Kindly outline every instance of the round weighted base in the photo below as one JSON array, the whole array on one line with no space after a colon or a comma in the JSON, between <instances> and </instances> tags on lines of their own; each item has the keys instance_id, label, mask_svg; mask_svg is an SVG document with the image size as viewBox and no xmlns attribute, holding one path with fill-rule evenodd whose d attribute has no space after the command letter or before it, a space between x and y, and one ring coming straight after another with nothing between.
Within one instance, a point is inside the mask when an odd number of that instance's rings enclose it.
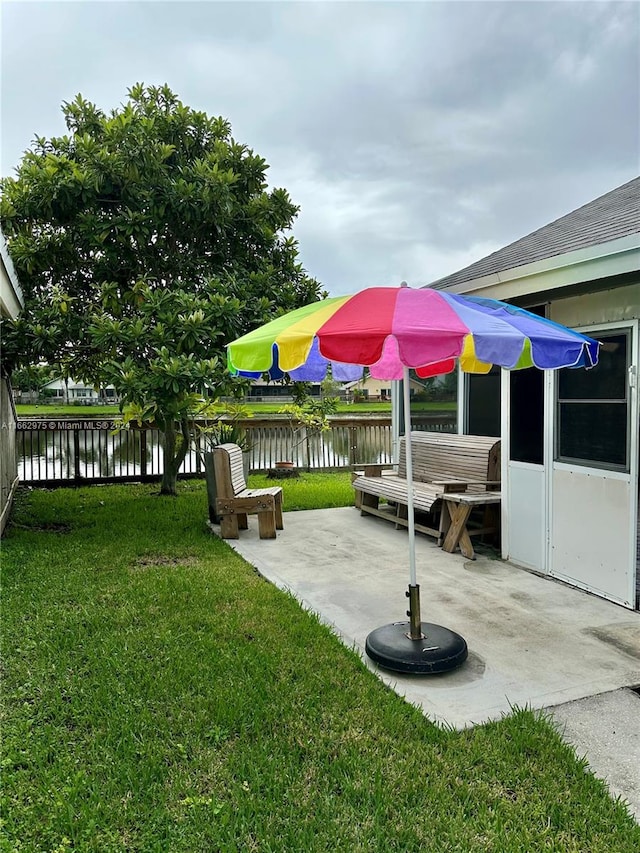
<instances>
[{"instance_id":1,"label":"round weighted base","mask_svg":"<svg viewBox=\"0 0 640 853\"><path fill-rule=\"evenodd\" d=\"M414 674L435 674L449 671L459 666L467 659L468 651L466 641L458 634L444 627L435 624L422 622L421 629L424 637L418 640L409 638L410 622L398 622L383 626L371 632L366 638L365 649L368 656L382 668L395 672Z\"/></svg>"}]
</instances>

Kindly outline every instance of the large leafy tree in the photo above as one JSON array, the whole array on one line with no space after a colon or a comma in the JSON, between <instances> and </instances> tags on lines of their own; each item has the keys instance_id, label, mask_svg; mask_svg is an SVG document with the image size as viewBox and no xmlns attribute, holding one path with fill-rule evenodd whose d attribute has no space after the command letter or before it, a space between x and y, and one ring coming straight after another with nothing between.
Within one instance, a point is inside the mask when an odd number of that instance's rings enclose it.
<instances>
[{"instance_id":1,"label":"large leafy tree","mask_svg":"<svg viewBox=\"0 0 640 853\"><path fill-rule=\"evenodd\" d=\"M234 141L228 121L185 107L168 87L148 87L138 84L129 91L127 103L107 114L80 96L62 106L68 133L55 139L36 138L19 165L16 177L3 179L0 217L27 302L22 318L3 327L3 360L10 368L45 361L95 385L113 384L125 403L124 416L153 419L164 434L164 475L161 492L175 494L177 473L191 440L192 416L205 389L213 397L230 392L231 380L225 370L224 343L279 313L320 298L319 283L307 275L297 260L297 243L288 233L298 211L284 189L268 189L265 177L268 164L245 145Z\"/></svg>"}]
</instances>

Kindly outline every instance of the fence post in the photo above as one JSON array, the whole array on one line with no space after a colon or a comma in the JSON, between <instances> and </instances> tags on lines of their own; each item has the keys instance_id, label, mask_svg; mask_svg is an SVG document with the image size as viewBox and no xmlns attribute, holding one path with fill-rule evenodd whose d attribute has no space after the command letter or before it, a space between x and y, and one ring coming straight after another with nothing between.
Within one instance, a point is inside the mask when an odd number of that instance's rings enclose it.
<instances>
[{"instance_id":1,"label":"fence post","mask_svg":"<svg viewBox=\"0 0 640 853\"><path fill-rule=\"evenodd\" d=\"M144 426L140 431L140 473L143 477L147 475L147 430Z\"/></svg>"},{"instance_id":2,"label":"fence post","mask_svg":"<svg viewBox=\"0 0 640 853\"><path fill-rule=\"evenodd\" d=\"M195 435L195 442L196 464L196 475L202 475L201 456L201 434L198 430Z\"/></svg>"},{"instance_id":3,"label":"fence post","mask_svg":"<svg viewBox=\"0 0 640 853\"><path fill-rule=\"evenodd\" d=\"M78 484L80 481L80 458L79 435L79 429L73 429L73 445L74 467L74 479Z\"/></svg>"},{"instance_id":4,"label":"fence post","mask_svg":"<svg viewBox=\"0 0 640 853\"><path fill-rule=\"evenodd\" d=\"M351 426L349 429L349 465L354 467L357 463L357 427Z\"/></svg>"}]
</instances>

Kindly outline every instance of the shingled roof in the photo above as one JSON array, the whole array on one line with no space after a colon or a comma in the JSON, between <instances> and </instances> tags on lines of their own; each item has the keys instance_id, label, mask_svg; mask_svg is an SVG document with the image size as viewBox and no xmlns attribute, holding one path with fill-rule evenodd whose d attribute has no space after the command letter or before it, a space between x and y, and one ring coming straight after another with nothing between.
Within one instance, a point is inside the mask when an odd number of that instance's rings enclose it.
<instances>
[{"instance_id":1,"label":"shingled roof","mask_svg":"<svg viewBox=\"0 0 640 853\"><path fill-rule=\"evenodd\" d=\"M516 241L457 272L436 281L429 286L439 289L473 280L570 252L610 241L633 234L640 233L640 176L588 203L568 214Z\"/></svg>"}]
</instances>

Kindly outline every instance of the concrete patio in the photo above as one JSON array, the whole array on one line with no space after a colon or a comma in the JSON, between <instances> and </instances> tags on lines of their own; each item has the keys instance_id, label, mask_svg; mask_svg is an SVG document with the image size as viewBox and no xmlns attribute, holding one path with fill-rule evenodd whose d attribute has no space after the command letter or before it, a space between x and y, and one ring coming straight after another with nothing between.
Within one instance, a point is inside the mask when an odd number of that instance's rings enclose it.
<instances>
[{"instance_id":1,"label":"concrete patio","mask_svg":"<svg viewBox=\"0 0 640 853\"><path fill-rule=\"evenodd\" d=\"M389 686L417 706L434 722L462 728L500 718L515 706L551 710L566 736L591 763L598 742L609 739L602 775L609 781L612 792L624 795L636 816L640 816L640 724L640 697L627 688L640 685L640 614L486 555L469 562L459 554L444 553L426 536L416 536L416 565L421 592L423 621L441 624L461 634L467 641L470 656L459 669L443 675L405 676L382 671L364 653L366 634L383 624L406 620L408 573L408 536L384 520L362 516L352 507L333 509L286 513L284 530L273 540L259 540L255 518L250 518L250 529L228 542L269 581L292 593L303 605L332 627L345 644L358 650L366 663ZM601 697L595 714L586 697ZM613 725L615 738L607 732Z\"/></svg>"}]
</instances>

